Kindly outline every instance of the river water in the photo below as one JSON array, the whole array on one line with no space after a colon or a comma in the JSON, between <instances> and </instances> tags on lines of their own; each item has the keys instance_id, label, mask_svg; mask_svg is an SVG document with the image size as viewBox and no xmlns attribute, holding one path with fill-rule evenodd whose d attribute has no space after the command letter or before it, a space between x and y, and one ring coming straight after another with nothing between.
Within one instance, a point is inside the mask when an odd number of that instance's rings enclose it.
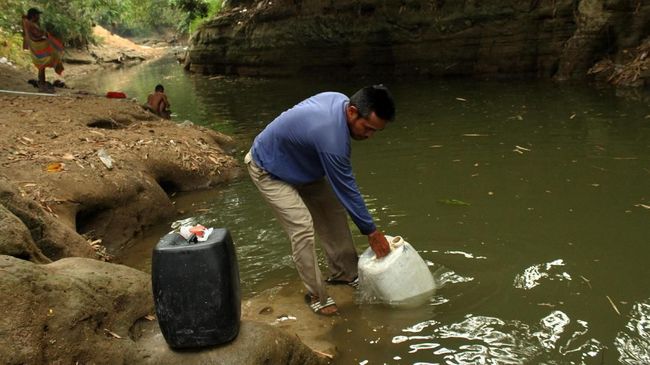
<instances>
[{"instance_id":1,"label":"river water","mask_svg":"<svg viewBox=\"0 0 650 365\"><path fill-rule=\"evenodd\" d=\"M650 364L650 163L650 105L617 97L612 89L534 81L394 80L387 83L396 98L397 120L370 140L353 143L353 164L359 185L378 226L388 234L405 236L436 273L440 288L426 305L405 310L373 305L360 306L352 318L333 329L340 354L338 364ZM366 84L385 80L353 80L339 74L327 79L274 80L214 77L187 74L169 58L124 70L107 72L79 85L101 91L121 90L143 102L156 83L164 84L177 122L188 120L232 135L238 139L237 157L241 159L256 134L279 113L316 92L335 90L350 94ZM185 213L179 218L194 218L206 225L229 228L236 242L244 297L299 280L291 262L289 242L245 174L243 179L215 190L175 195L176 206ZM170 221L152 229L120 261L148 272L152 247L169 228ZM367 247L366 239L353 228L359 252Z\"/></svg>"}]
</instances>

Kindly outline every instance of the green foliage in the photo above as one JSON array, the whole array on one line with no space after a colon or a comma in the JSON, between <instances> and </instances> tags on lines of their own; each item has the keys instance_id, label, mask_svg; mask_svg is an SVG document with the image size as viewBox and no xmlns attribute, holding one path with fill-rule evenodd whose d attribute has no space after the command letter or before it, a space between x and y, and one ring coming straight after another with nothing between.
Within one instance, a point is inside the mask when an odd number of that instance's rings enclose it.
<instances>
[{"instance_id":1,"label":"green foliage","mask_svg":"<svg viewBox=\"0 0 650 365\"><path fill-rule=\"evenodd\" d=\"M114 30L123 35L128 36L145 36L159 31L166 28L174 29L184 16L182 12L172 6L169 0L148 0L144 1L132 0L123 1L124 8L119 17L114 17L110 24Z\"/></svg>"},{"instance_id":2,"label":"green foliage","mask_svg":"<svg viewBox=\"0 0 650 365\"><path fill-rule=\"evenodd\" d=\"M41 20L41 26L68 45L79 46L87 44L92 41L92 26L95 19L104 15L119 11L122 2L118 0L77 0L73 1L61 0L5 0L0 3L0 28L4 29L11 33L21 32L21 18L30 7L35 7L42 11Z\"/></svg>"},{"instance_id":3,"label":"green foliage","mask_svg":"<svg viewBox=\"0 0 650 365\"><path fill-rule=\"evenodd\" d=\"M201 22L202 18L216 14L221 8L222 0L0 0L0 29L9 34L21 33L21 18L30 7L35 7L42 11L41 24L45 29L62 40L69 46L82 46L95 41L92 37L92 25L100 24L115 32L127 36L146 36L164 29L175 29L180 33L188 33L191 25L194 30Z\"/></svg>"},{"instance_id":4,"label":"green foliage","mask_svg":"<svg viewBox=\"0 0 650 365\"><path fill-rule=\"evenodd\" d=\"M21 34L17 33L10 33L0 29L0 57L5 57L17 66L27 70L32 70L32 63L30 54L22 49L23 38Z\"/></svg>"},{"instance_id":5,"label":"green foliage","mask_svg":"<svg viewBox=\"0 0 650 365\"><path fill-rule=\"evenodd\" d=\"M178 25L177 30L181 33L185 34L188 33L192 33L204 22L206 18L210 18L216 14L221 10L224 0L172 0L173 6L183 12L184 16L182 20Z\"/></svg>"},{"instance_id":6,"label":"green foliage","mask_svg":"<svg viewBox=\"0 0 650 365\"><path fill-rule=\"evenodd\" d=\"M189 34L194 33L206 20L211 18L217 14L221 9L223 4L223 0L207 0L207 4L208 8L206 13L202 16L198 16L190 21L188 30Z\"/></svg>"},{"instance_id":7,"label":"green foliage","mask_svg":"<svg viewBox=\"0 0 650 365\"><path fill-rule=\"evenodd\" d=\"M190 15L192 18L197 17L205 17L208 12L208 4L203 0L174 0L174 6Z\"/></svg>"},{"instance_id":8,"label":"green foliage","mask_svg":"<svg viewBox=\"0 0 650 365\"><path fill-rule=\"evenodd\" d=\"M30 69L31 64L31 57L28 52L23 51L22 45L23 43L21 19L22 15L27 11L22 11L25 1L17 0L0 0L0 57L5 57L14 64L25 69Z\"/></svg>"},{"instance_id":9,"label":"green foliage","mask_svg":"<svg viewBox=\"0 0 650 365\"><path fill-rule=\"evenodd\" d=\"M21 31L21 17L25 12L23 8L25 1L15 0L4 0L0 2L0 28L6 32L12 33L16 33Z\"/></svg>"}]
</instances>

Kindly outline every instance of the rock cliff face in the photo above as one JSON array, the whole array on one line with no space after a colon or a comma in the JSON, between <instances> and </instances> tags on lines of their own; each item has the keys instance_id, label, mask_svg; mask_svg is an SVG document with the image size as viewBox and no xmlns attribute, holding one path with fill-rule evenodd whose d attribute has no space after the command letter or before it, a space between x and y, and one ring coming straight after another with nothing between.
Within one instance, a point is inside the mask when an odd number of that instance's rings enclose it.
<instances>
[{"instance_id":1,"label":"rock cliff face","mask_svg":"<svg viewBox=\"0 0 650 365\"><path fill-rule=\"evenodd\" d=\"M562 79L582 77L597 60L637 45L650 34L650 2L639 0L573 0L485 1L403 0L399 1L355 0L322 1L314 0L265 0L250 2L234 1L217 17L204 25L192 38L185 62L188 70L208 74L223 74L285 76L297 73L318 73L345 72L349 74L385 74L401 76L488 75L555 77Z\"/></svg>"}]
</instances>

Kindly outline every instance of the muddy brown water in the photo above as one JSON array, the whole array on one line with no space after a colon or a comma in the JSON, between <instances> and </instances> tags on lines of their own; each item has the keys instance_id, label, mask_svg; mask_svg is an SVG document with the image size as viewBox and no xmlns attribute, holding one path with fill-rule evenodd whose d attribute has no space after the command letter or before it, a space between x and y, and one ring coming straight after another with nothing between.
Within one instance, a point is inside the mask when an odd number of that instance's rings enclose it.
<instances>
[{"instance_id":1,"label":"muddy brown water","mask_svg":"<svg viewBox=\"0 0 650 365\"><path fill-rule=\"evenodd\" d=\"M650 265L650 105L616 96L611 89L533 81L422 80L389 82L397 103L397 121L369 141L353 142L353 163L359 184L378 226L388 234L404 236L438 274L439 289L425 305L405 310L376 305L356 305L346 320L334 328L340 364L633 364L650 363ZM240 141L236 154L241 158L255 135L278 113L318 91L336 90L349 94L365 84L380 80L259 80L187 75L172 60L165 59L126 70L108 72L78 85L103 91L120 90L142 101L158 82L165 85L177 121L189 120L235 136ZM299 280L292 265L288 241L246 176L240 181L212 190L174 196L182 218L193 218L205 225L229 228L236 242L244 298ZM170 228L171 221L152 228L118 260L148 272L152 247ZM359 251L366 248L366 240L353 229Z\"/></svg>"}]
</instances>

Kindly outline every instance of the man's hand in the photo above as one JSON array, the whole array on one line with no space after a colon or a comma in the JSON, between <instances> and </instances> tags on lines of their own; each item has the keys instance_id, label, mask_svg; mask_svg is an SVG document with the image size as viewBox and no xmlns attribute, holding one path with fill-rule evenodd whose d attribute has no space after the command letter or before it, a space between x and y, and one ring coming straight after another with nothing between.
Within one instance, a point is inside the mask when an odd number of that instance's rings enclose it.
<instances>
[{"instance_id":1,"label":"man's hand","mask_svg":"<svg viewBox=\"0 0 650 365\"><path fill-rule=\"evenodd\" d=\"M375 253L377 258L382 258L390 253L390 246L383 233L376 229L375 231L368 235L369 245Z\"/></svg>"}]
</instances>

